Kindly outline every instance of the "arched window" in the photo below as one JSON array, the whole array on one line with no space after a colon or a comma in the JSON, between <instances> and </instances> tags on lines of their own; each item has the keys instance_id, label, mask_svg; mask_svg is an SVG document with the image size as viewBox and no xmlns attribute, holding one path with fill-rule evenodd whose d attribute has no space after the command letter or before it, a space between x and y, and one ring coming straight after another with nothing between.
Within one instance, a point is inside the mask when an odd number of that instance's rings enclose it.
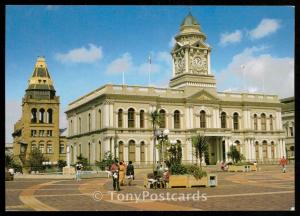
<instances>
[{"instance_id":1,"label":"arched window","mask_svg":"<svg viewBox=\"0 0 300 216\"><path fill-rule=\"evenodd\" d=\"M206 128L206 115L205 111L202 110L200 113L200 128Z\"/></svg>"},{"instance_id":2,"label":"arched window","mask_svg":"<svg viewBox=\"0 0 300 216\"><path fill-rule=\"evenodd\" d=\"M241 150L241 146L239 141L237 139L235 142L237 150L240 152Z\"/></svg>"},{"instance_id":3,"label":"arched window","mask_svg":"<svg viewBox=\"0 0 300 216\"><path fill-rule=\"evenodd\" d=\"M144 128L145 127L145 123L144 125L145 121L145 114L144 110L141 110L140 113L140 128Z\"/></svg>"},{"instance_id":4,"label":"arched window","mask_svg":"<svg viewBox=\"0 0 300 216\"><path fill-rule=\"evenodd\" d=\"M41 153L45 153L45 146L43 141L40 141L39 144L39 149Z\"/></svg>"},{"instance_id":5,"label":"arched window","mask_svg":"<svg viewBox=\"0 0 300 216\"><path fill-rule=\"evenodd\" d=\"M135 142L134 140L130 140L129 143L129 149L128 147L129 155L128 153L129 157L129 161L135 162Z\"/></svg>"},{"instance_id":6,"label":"arched window","mask_svg":"<svg viewBox=\"0 0 300 216\"><path fill-rule=\"evenodd\" d=\"M268 158L268 154L267 141L264 140L262 144L263 148L263 159L267 159Z\"/></svg>"},{"instance_id":7,"label":"arched window","mask_svg":"<svg viewBox=\"0 0 300 216\"><path fill-rule=\"evenodd\" d=\"M273 117L274 116L270 115L270 130L273 131Z\"/></svg>"},{"instance_id":8,"label":"arched window","mask_svg":"<svg viewBox=\"0 0 300 216\"><path fill-rule=\"evenodd\" d=\"M255 115L254 113L254 119L253 117L254 123L254 130L258 130L258 124L257 121L258 123L257 117L256 113Z\"/></svg>"},{"instance_id":9,"label":"arched window","mask_svg":"<svg viewBox=\"0 0 300 216\"><path fill-rule=\"evenodd\" d=\"M140 144L140 162L145 162L145 144L143 140Z\"/></svg>"},{"instance_id":10,"label":"arched window","mask_svg":"<svg viewBox=\"0 0 300 216\"><path fill-rule=\"evenodd\" d=\"M101 109L99 109L98 112L98 128L99 130L102 126L102 116Z\"/></svg>"},{"instance_id":11,"label":"arched window","mask_svg":"<svg viewBox=\"0 0 300 216\"><path fill-rule=\"evenodd\" d=\"M174 113L174 128L176 129L180 129L180 111L176 110Z\"/></svg>"},{"instance_id":12,"label":"arched window","mask_svg":"<svg viewBox=\"0 0 300 216\"><path fill-rule=\"evenodd\" d=\"M255 145L256 160L258 161L260 156L259 153L259 144L256 140Z\"/></svg>"},{"instance_id":13,"label":"arched window","mask_svg":"<svg viewBox=\"0 0 300 216\"><path fill-rule=\"evenodd\" d=\"M103 160L102 159L102 148L101 141L99 141L99 146L98 144L99 150L99 161Z\"/></svg>"},{"instance_id":14,"label":"arched window","mask_svg":"<svg viewBox=\"0 0 300 216\"><path fill-rule=\"evenodd\" d=\"M160 128L166 128L166 114L165 110L160 110L159 112L159 116L160 124L159 122Z\"/></svg>"},{"instance_id":15,"label":"arched window","mask_svg":"<svg viewBox=\"0 0 300 216\"><path fill-rule=\"evenodd\" d=\"M221 114L221 128L226 128L226 114L227 113L223 112Z\"/></svg>"},{"instance_id":16,"label":"arched window","mask_svg":"<svg viewBox=\"0 0 300 216\"><path fill-rule=\"evenodd\" d=\"M47 111L48 117L48 123L51 123L49 124L53 123L53 113L52 109L48 109Z\"/></svg>"},{"instance_id":17,"label":"arched window","mask_svg":"<svg viewBox=\"0 0 300 216\"><path fill-rule=\"evenodd\" d=\"M121 128L123 127L123 111L124 110L120 109L118 111L118 127Z\"/></svg>"},{"instance_id":18,"label":"arched window","mask_svg":"<svg viewBox=\"0 0 300 216\"><path fill-rule=\"evenodd\" d=\"M271 158L274 159L275 157L275 145L273 141L271 143Z\"/></svg>"},{"instance_id":19,"label":"arched window","mask_svg":"<svg viewBox=\"0 0 300 216\"><path fill-rule=\"evenodd\" d=\"M44 123L44 117L45 111L42 107L39 111L40 113L39 123Z\"/></svg>"},{"instance_id":20,"label":"arched window","mask_svg":"<svg viewBox=\"0 0 300 216\"><path fill-rule=\"evenodd\" d=\"M88 117L88 131L91 131L91 114L89 112Z\"/></svg>"},{"instance_id":21,"label":"arched window","mask_svg":"<svg viewBox=\"0 0 300 216\"><path fill-rule=\"evenodd\" d=\"M119 161L125 160L124 159L124 145L122 141L120 141L119 144L118 148L119 152Z\"/></svg>"},{"instance_id":22,"label":"arched window","mask_svg":"<svg viewBox=\"0 0 300 216\"><path fill-rule=\"evenodd\" d=\"M234 113L233 116L233 118L234 130L238 130L239 128L239 117L238 113Z\"/></svg>"},{"instance_id":23,"label":"arched window","mask_svg":"<svg viewBox=\"0 0 300 216\"><path fill-rule=\"evenodd\" d=\"M32 150L37 149L37 145L35 141L32 141L31 144L31 148Z\"/></svg>"},{"instance_id":24,"label":"arched window","mask_svg":"<svg viewBox=\"0 0 300 216\"><path fill-rule=\"evenodd\" d=\"M263 114L261 114L261 130L266 130L266 116L263 112Z\"/></svg>"},{"instance_id":25,"label":"arched window","mask_svg":"<svg viewBox=\"0 0 300 216\"><path fill-rule=\"evenodd\" d=\"M37 123L37 109L35 108L34 107L31 111L31 116L32 114L31 119L31 123Z\"/></svg>"},{"instance_id":26,"label":"arched window","mask_svg":"<svg viewBox=\"0 0 300 216\"><path fill-rule=\"evenodd\" d=\"M129 108L131 109L128 109L128 128L134 128L135 126L135 112L133 108Z\"/></svg>"}]
</instances>

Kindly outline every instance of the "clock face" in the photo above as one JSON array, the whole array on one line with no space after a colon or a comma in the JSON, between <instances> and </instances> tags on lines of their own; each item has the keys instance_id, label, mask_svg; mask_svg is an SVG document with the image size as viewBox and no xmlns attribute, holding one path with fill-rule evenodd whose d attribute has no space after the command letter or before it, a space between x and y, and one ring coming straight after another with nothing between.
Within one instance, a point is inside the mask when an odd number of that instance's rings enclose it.
<instances>
[{"instance_id":1,"label":"clock face","mask_svg":"<svg viewBox=\"0 0 300 216\"><path fill-rule=\"evenodd\" d=\"M195 57L192 62L192 65L198 67L203 67L205 63L203 59L199 57Z\"/></svg>"}]
</instances>

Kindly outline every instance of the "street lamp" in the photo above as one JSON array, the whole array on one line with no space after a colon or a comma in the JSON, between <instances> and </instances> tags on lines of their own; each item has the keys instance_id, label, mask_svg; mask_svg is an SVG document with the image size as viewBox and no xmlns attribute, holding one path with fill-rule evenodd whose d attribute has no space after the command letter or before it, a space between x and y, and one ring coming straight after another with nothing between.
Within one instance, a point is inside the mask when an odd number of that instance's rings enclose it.
<instances>
[{"instance_id":1,"label":"street lamp","mask_svg":"<svg viewBox=\"0 0 300 216\"><path fill-rule=\"evenodd\" d=\"M157 130L156 133L157 140L161 140L162 146L162 154L163 168L165 167L164 160L164 141L168 139L169 129L165 129L164 131Z\"/></svg>"}]
</instances>

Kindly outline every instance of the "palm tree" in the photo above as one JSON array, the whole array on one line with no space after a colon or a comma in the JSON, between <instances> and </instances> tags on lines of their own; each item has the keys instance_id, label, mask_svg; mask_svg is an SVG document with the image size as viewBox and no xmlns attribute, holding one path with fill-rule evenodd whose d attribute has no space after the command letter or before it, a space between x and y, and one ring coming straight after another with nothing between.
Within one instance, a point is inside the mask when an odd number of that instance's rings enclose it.
<instances>
[{"instance_id":1,"label":"palm tree","mask_svg":"<svg viewBox=\"0 0 300 216\"><path fill-rule=\"evenodd\" d=\"M200 134L198 134L192 137L192 144L195 149L195 151L197 162L196 162L198 165L198 160L200 157L200 168L202 168L202 160L203 156L208 149L207 136Z\"/></svg>"},{"instance_id":2,"label":"palm tree","mask_svg":"<svg viewBox=\"0 0 300 216\"><path fill-rule=\"evenodd\" d=\"M158 111L158 109L155 109L154 111L150 113L150 119L152 124L153 136L153 143L154 141L153 148L153 170L155 169L156 155L156 136L155 132L160 122L160 115Z\"/></svg>"}]
</instances>

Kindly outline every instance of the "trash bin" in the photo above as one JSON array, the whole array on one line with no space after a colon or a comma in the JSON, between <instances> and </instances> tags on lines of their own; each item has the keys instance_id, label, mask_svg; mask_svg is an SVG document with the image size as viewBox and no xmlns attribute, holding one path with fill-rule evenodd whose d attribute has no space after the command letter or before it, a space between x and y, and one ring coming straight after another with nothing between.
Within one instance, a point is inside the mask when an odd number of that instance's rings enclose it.
<instances>
[{"instance_id":1,"label":"trash bin","mask_svg":"<svg viewBox=\"0 0 300 216\"><path fill-rule=\"evenodd\" d=\"M217 186L217 176L215 175L210 175L208 176L209 180L209 185L210 187L214 187Z\"/></svg>"}]
</instances>

